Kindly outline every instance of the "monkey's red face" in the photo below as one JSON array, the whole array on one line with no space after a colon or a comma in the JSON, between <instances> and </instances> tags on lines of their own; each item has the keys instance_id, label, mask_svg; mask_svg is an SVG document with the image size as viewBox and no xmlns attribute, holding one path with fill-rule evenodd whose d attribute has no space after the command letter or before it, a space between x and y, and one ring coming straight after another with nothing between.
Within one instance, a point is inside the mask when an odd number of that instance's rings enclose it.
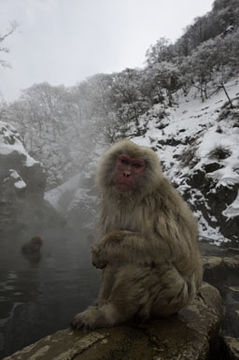
<instances>
[{"instance_id":1,"label":"monkey's red face","mask_svg":"<svg viewBox=\"0 0 239 360\"><path fill-rule=\"evenodd\" d=\"M117 188L120 192L126 192L132 190L136 184L137 180L137 179L144 171L145 165L144 160L136 158L132 158L128 155L119 155L116 162L115 180L115 184Z\"/></svg>"}]
</instances>

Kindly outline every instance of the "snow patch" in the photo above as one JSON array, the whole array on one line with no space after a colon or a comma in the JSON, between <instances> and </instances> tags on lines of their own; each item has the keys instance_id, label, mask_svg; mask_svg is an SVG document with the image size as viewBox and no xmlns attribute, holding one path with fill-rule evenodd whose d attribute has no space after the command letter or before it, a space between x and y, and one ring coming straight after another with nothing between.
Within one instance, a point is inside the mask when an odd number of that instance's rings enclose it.
<instances>
[{"instance_id":1,"label":"snow patch","mask_svg":"<svg viewBox=\"0 0 239 360\"><path fill-rule=\"evenodd\" d=\"M229 218L233 218L237 216L239 216L239 190L236 198L233 203L228 206L223 212L223 215Z\"/></svg>"},{"instance_id":2,"label":"snow patch","mask_svg":"<svg viewBox=\"0 0 239 360\"><path fill-rule=\"evenodd\" d=\"M27 152L18 133L17 132L10 124L0 121L0 154L4 155L8 155L14 152L24 155L25 161L25 165L26 167L30 167L37 163L39 163L30 156Z\"/></svg>"},{"instance_id":3,"label":"snow patch","mask_svg":"<svg viewBox=\"0 0 239 360\"><path fill-rule=\"evenodd\" d=\"M17 171L13 169L9 169L10 175L10 177L14 179L15 180L14 185L17 189L22 189L26 188L27 185L26 184L21 177L17 172Z\"/></svg>"}]
</instances>

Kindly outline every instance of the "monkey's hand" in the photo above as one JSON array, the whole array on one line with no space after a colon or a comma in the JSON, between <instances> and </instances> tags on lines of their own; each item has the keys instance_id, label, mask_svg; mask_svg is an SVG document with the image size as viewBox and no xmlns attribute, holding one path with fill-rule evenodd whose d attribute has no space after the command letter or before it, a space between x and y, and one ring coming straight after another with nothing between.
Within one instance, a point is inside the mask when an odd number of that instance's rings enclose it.
<instances>
[{"instance_id":1,"label":"monkey's hand","mask_svg":"<svg viewBox=\"0 0 239 360\"><path fill-rule=\"evenodd\" d=\"M104 256L103 248L101 248L100 244L96 244L92 247L91 251L92 255L92 264L97 268L102 269L106 267L107 263L107 261Z\"/></svg>"},{"instance_id":2,"label":"monkey's hand","mask_svg":"<svg viewBox=\"0 0 239 360\"><path fill-rule=\"evenodd\" d=\"M147 264L152 262L153 256L152 252L148 246L147 242L139 233L128 231L120 231L122 230L108 233L103 237L93 246L92 253L92 262L94 266L101 269L108 265L117 264L122 265L122 263L138 263Z\"/></svg>"}]
</instances>

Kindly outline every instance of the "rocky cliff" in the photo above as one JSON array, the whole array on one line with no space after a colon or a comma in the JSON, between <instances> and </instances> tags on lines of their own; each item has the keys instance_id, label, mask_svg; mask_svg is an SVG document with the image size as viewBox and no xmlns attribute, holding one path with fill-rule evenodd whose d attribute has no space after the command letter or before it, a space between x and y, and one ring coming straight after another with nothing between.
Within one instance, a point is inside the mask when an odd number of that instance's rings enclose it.
<instances>
[{"instance_id":1,"label":"rocky cliff","mask_svg":"<svg viewBox=\"0 0 239 360\"><path fill-rule=\"evenodd\" d=\"M9 124L4 122L0 122L0 231L11 231L12 228L17 229L21 229L27 226L40 225L48 215L54 216L55 212L44 199L44 193L46 182L46 176L42 165L31 157L26 150L24 146L21 138L17 131Z\"/></svg>"}]
</instances>

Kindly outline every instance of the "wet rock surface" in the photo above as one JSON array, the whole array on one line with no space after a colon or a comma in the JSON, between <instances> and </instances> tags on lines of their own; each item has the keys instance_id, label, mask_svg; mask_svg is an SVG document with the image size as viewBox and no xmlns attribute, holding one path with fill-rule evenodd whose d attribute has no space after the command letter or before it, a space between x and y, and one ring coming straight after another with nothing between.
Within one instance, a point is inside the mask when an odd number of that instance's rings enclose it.
<instances>
[{"instance_id":1,"label":"wet rock surface","mask_svg":"<svg viewBox=\"0 0 239 360\"><path fill-rule=\"evenodd\" d=\"M230 247L226 248L217 247L201 242L201 251L203 256L204 270L204 279L218 288L222 296L225 308L224 314L222 322L221 340L223 359L227 359L232 360L239 359L239 249Z\"/></svg>"},{"instance_id":2,"label":"wet rock surface","mask_svg":"<svg viewBox=\"0 0 239 360\"><path fill-rule=\"evenodd\" d=\"M238 360L239 358L239 339L233 338L234 337L229 337L225 336L224 338L226 354L227 354L227 358L224 359L228 360L226 359L233 360Z\"/></svg>"}]
</instances>

